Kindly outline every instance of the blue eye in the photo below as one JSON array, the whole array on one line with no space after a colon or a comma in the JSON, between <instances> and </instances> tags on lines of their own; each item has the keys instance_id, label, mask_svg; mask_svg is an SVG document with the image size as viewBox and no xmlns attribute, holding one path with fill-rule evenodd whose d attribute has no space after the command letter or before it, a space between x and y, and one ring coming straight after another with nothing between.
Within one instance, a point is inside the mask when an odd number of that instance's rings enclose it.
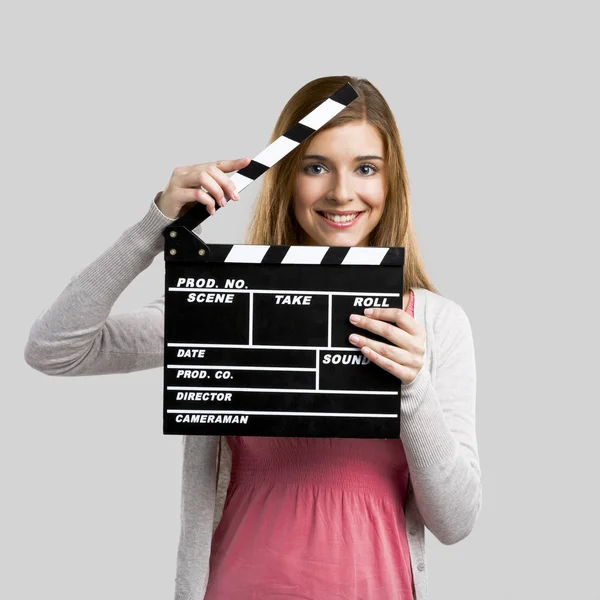
<instances>
[{"instance_id":1,"label":"blue eye","mask_svg":"<svg viewBox=\"0 0 600 600\"><path fill-rule=\"evenodd\" d=\"M321 168L322 168L322 165L316 164L311 164L313 165L309 165L304 169L306 173L309 169L310 169L314 167ZM315 174L314 172L311 174Z\"/></svg>"},{"instance_id":2,"label":"blue eye","mask_svg":"<svg viewBox=\"0 0 600 600\"><path fill-rule=\"evenodd\" d=\"M377 168L374 166L370 164L363 164L359 166L359 168L364 167L371 169L375 172L377 172Z\"/></svg>"},{"instance_id":3,"label":"blue eye","mask_svg":"<svg viewBox=\"0 0 600 600\"><path fill-rule=\"evenodd\" d=\"M316 168L323 168L323 165L316 163L308 165L303 169L305 173L318 175L321 173L309 172L309 169ZM378 170L373 164L364 163L359 166L358 169L363 168L371 169L375 174ZM371 173L362 173L366 175L370 175Z\"/></svg>"}]
</instances>

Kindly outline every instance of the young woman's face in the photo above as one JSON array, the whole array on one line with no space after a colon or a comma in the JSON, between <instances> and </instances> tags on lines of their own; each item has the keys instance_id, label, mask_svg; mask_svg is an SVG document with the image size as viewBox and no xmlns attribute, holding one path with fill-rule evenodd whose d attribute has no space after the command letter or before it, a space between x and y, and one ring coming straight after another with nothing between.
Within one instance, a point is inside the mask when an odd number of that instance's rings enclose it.
<instances>
[{"instance_id":1,"label":"young woman's face","mask_svg":"<svg viewBox=\"0 0 600 600\"><path fill-rule=\"evenodd\" d=\"M366 246L369 235L381 218L387 189L382 139L377 129L368 123L357 122L343 125L314 134L304 156L296 181L294 191L294 213L304 233L303 243L309 245L336 246Z\"/></svg>"}]
</instances>

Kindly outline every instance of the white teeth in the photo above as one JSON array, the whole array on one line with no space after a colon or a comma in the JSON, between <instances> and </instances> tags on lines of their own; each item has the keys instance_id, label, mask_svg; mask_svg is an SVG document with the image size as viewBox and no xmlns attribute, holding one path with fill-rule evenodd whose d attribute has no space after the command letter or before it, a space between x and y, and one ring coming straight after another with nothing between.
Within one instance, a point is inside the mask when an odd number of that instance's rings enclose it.
<instances>
[{"instance_id":1,"label":"white teeth","mask_svg":"<svg viewBox=\"0 0 600 600\"><path fill-rule=\"evenodd\" d=\"M329 220L333 221L334 222L347 222L353 220L360 213L355 213L351 215L339 215L328 213L324 213L325 217Z\"/></svg>"}]
</instances>

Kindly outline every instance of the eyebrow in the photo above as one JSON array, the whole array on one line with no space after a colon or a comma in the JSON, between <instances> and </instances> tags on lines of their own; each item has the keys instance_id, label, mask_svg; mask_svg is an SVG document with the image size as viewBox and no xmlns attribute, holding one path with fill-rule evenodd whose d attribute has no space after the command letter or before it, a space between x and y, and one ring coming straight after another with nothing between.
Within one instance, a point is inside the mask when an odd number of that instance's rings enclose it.
<instances>
[{"instance_id":1,"label":"eyebrow","mask_svg":"<svg viewBox=\"0 0 600 600\"><path fill-rule=\"evenodd\" d=\"M355 157L354 161L373 160L383 160L382 156L374 155L363 155ZM330 160L326 156L315 154L311 154L303 156L303 160L312 159L326 161Z\"/></svg>"}]
</instances>

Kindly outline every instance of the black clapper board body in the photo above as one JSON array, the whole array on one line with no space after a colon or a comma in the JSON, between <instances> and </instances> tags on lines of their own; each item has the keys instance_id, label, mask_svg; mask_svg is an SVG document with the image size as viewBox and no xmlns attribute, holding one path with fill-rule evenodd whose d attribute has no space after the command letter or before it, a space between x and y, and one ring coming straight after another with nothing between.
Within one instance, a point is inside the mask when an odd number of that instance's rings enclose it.
<instances>
[{"instance_id":1,"label":"black clapper board body","mask_svg":"<svg viewBox=\"0 0 600 600\"><path fill-rule=\"evenodd\" d=\"M183 228L169 245L177 250L175 255L165 252L164 434L192 435L325 437L344 438L400 438L400 380L367 359L347 338L354 332L388 343L382 338L350 324L349 316L371 306L402 308L404 248L366 248L205 244L193 233Z\"/></svg>"}]
</instances>

